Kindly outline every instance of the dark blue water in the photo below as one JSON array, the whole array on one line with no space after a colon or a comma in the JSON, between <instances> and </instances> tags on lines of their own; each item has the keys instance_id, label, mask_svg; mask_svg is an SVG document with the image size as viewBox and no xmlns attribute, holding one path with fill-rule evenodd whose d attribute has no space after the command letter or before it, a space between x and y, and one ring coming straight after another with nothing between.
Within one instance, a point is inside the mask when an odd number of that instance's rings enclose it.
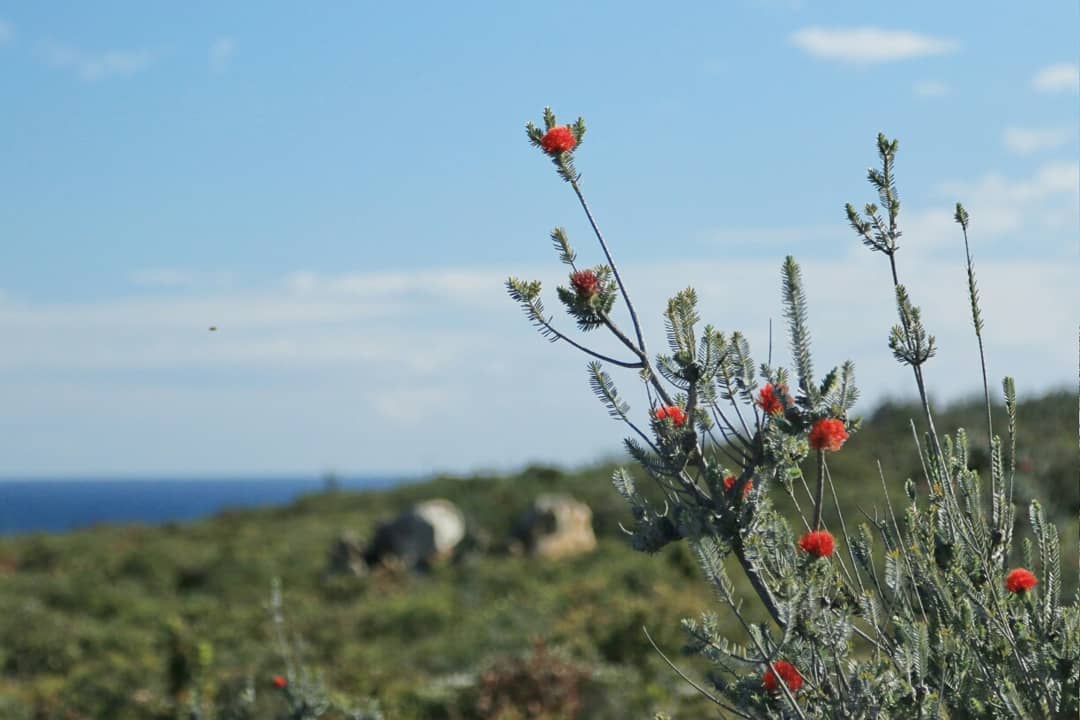
<instances>
[{"instance_id":1,"label":"dark blue water","mask_svg":"<svg viewBox=\"0 0 1080 720\"><path fill-rule=\"evenodd\" d=\"M0 536L38 531L59 532L105 523L139 523L154 524L205 517L226 509L286 504L302 495L327 490L327 481L314 478L275 478L267 479L185 480L181 479L127 480L80 479L76 480L0 480ZM399 484L400 479L382 478L342 478L337 482L343 489L377 489Z\"/></svg>"}]
</instances>

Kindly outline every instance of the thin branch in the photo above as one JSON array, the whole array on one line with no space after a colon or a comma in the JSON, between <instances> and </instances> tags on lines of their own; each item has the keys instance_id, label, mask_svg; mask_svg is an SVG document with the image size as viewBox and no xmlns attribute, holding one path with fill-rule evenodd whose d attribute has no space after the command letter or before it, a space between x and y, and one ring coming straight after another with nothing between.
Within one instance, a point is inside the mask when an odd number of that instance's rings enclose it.
<instances>
[{"instance_id":1,"label":"thin branch","mask_svg":"<svg viewBox=\"0 0 1080 720\"><path fill-rule=\"evenodd\" d=\"M728 711L748 720L753 720L752 716L746 714L726 704L703 688L688 676L669 659L658 646L649 633L646 627L643 625L642 630L649 642L657 653L664 661L676 674L705 698Z\"/></svg>"},{"instance_id":2,"label":"thin branch","mask_svg":"<svg viewBox=\"0 0 1080 720\"><path fill-rule=\"evenodd\" d=\"M640 369L644 367L640 360L637 362L629 362L616 359L602 354L592 350L582 345L555 329L548 320L538 313L534 312L533 317L534 321L540 324L553 336L556 341L560 340L565 342L588 355L597 359L620 367L631 369Z\"/></svg>"},{"instance_id":3,"label":"thin branch","mask_svg":"<svg viewBox=\"0 0 1080 720\"><path fill-rule=\"evenodd\" d=\"M607 244L584 197L576 178L568 171L567 176L578 199L600 244L627 307L638 341L638 346L642 353L647 355L647 349L643 333L635 310Z\"/></svg>"},{"instance_id":4,"label":"thin branch","mask_svg":"<svg viewBox=\"0 0 1080 720\"><path fill-rule=\"evenodd\" d=\"M824 478L825 460L824 451L819 448L817 466L816 485L814 499L814 511L813 522L814 530L819 530L821 527L824 491Z\"/></svg>"},{"instance_id":5,"label":"thin branch","mask_svg":"<svg viewBox=\"0 0 1080 720\"><path fill-rule=\"evenodd\" d=\"M978 293L967 231L968 215L961 205L957 203L955 220L961 225L964 242L969 294L973 323L978 343L984 393L988 439L988 448L992 453L993 441L992 415L985 354L982 333L983 324L978 299Z\"/></svg>"}]
</instances>

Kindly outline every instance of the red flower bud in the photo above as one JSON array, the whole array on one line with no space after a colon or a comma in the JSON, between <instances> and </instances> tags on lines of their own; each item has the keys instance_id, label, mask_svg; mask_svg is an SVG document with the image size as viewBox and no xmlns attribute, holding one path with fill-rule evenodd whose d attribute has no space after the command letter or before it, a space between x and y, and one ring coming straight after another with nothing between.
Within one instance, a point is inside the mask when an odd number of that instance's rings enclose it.
<instances>
[{"instance_id":1,"label":"red flower bud","mask_svg":"<svg viewBox=\"0 0 1080 720\"><path fill-rule=\"evenodd\" d=\"M723 479L724 490L730 492L737 482L737 478L734 476L728 476ZM748 478L743 487L742 495L745 499L749 494L753 486L753 480Z\"/></svg>"},{"instance_id":2,"label":"red flower bud","mask_svg":"<svg viewBox=\"0 0 1080 720\"><path fill-rule=\"evenodd\" d=\"M1023 568L1017 568L1010 571L1007 575L1005 581L1005 589L1011 593L1019 593L1024 592L1032 588L1038 584L1038 580L1034 574L1028 570Z\"/></svg>"},{"instance_id":3,"label":"red flower bud","mask_svg":"<svg viewBox=\"0 0 1080 720\"><path fill-rule=\"evenodd\" d=\"M804 681L800 674L792 664L785 660L776 660L771 663L772 667L766 669L762 678L762 684L765 689L770 692L776 692L779 688L779 683L777 675L782 679L790 691L794 692L799 690L802 686Z\"/></svg>"},{"instance_id":4,"label":"red flower bud","mask_svg":"<svg viewBox=\"0 0 1080 720\"><path fill-rule=\"evenodd\" d=\"M760 391L756 403L763 411L769 414L781 414L784 410L784 403L777 394L776 390L772 384L766 384ZM788 389L784 386L779 387L786 395Z\"/></svg>"},{"instance_id":5,"label":"red flower bud","mask_svg":"<svg viewBox=\"0 0 1080 720\"><path fill-rule=\"evenodd\" d=\"M832 556L834 550L834 538L828 531L822 530L807 532L799 539L798 544L801 549L817 558Z\"/></svg>"},{"instance_id":6,"label":"red flower bud","mask_svg":"<svg viewBox=\"0 0 1080 720\"><path fill-rule=\"evenodd\" d=\"M814 423L809 434L810 445L815 449L834 452L839 450L848 437L843 421L833 418L823 418Z\"/></svg>"},{"instance_id":7,"label":"red flower bud","mask_svg":"<svg viewBox=\"0 0 1080 720\"><path fill-rule=\"evenodd\" d=\"M666 418L670 418L675 426L682 426L688 417L683 409L677 406L664 406L659 408L655 412L655 419L662 420Z\"/></svg>"},{"instance_id":8,"label":"red flower bud","mask_svg":"<svg viewBox=\"0 0 1080 720\"><path fill-rule=\"evenodd\" d=\"M283 676L279 675L275 675L272 679L272 686L277 689L284 689L288 684L287 679Z\"/></svg>"},{"instance_id":9,"label":"red flower bud","mask_svg":"<svg viewBox=\"0 0 1080 720\"><path fill-rule=\"evenodd\" d=\"M591 270L583 270L575 272L570 275L570 281L572 286L579 298L590 298L598 294L600 290L600 281L596 274Z\"/></svg>"},{"instance_id":10,"label":"red flower bud","mask_svg":"<svg viewBox=\"0 0 1080 720\"><path fill-rule=\"evenodd\" d=\"M557 126L547 131L540 141L542 149L547 153L553 155L571 151L577 145L577 140L571 129L567 126Z\"/></svg>"}]
</instances>

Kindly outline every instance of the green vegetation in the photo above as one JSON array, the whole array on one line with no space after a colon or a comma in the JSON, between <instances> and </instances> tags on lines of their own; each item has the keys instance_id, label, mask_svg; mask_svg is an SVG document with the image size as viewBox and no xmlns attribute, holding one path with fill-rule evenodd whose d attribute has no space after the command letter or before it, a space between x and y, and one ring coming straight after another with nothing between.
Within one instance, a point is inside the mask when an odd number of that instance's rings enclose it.
<instances>
[{"instance_id":1,"label":"green vegetation","mask_svg":"<svg viewBox=\"0 0 1080 720\"><path fill-rule=\"evenodd\" d=\"M103 527L61 535L34 535L0 540L0 718L187 719L192 697L217 698L219 710L253 688L257 718L275 718L286 706L269 679L285 670L275 645L268 607L272 578L281 577L288 630L302 640L298 659L323 675L328 688L355 698L377 697L387 718L541 717L520 700L515 715L507 713L507 698L539 698L532 704L558 718L574 710L588 718L643 718L660 709L684 718L714 714L663 662L640 631L644 625L667 655L692 674L703 674L709 665L698 659L680 657L679 620L716 606L685 543L671 545L654 558L631 550L617 523L630 523L625 504L610 485L611 466L570 472L534 467L514 476L442 477L381 492L332 492L310 496L284 508L230 512L202 522L155 527ZM561 561L528 559L492 548L418 576L383 569L365 577L324 577L328 549L344 529L368 537L377 522L422 499L444 496L459 505L474 529L500 543L516 517L539 492L568 492L591 505L600 548L590 555ZM1062 391L1020 404L1018 502L1038 495L1062 532L1066 597L1075 592L1079 505L1076 456L1076 396ZM863 430L835 455L831 468L845 507L882 505L876 460L880 459L893 496L900 501L904 479L922 477L907 421L920 412L912 405L885 404L864 420ZM939 413L939 428L972 427L972 446L985 419L980 401ZM985 471L986 455L973 447L972 465Z\"/></svg>"}]
</instances>

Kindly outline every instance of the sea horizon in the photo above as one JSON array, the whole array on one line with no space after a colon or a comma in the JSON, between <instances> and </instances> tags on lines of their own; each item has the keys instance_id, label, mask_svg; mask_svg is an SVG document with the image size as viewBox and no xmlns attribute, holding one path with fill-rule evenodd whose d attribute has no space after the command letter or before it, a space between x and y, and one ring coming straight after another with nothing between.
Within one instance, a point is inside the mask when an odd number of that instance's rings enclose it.
<instances>
[{"instance_id":1,"label":"sea horizon","mask_svg":"<svg viewBox=\"0 0 1080 720\"><path fill-rule=\"evenodd\" d=\"M142 524L153 525L202 519L229 510L286 505L304 495L335 490L366 490L383 489L417 480L412 474L388 475L316 475L153 477L123 476L82 476L23 478L16 477L0 478L0 537L42 532L49 533L68 532L100 525Z\"/></svg>"}]
</instances>

